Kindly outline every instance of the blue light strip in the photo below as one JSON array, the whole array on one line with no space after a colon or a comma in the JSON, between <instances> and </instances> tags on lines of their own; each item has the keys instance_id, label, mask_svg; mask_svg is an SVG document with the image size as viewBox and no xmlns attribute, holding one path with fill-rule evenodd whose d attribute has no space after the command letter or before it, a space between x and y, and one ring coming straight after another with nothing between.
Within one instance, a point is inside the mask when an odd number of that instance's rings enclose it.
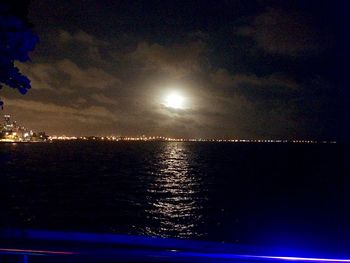
<instances>
[{"instance_id":1,"label":"blue light strip","mask_svg":"<svg viewBox=\"0 0 350 263\"><path fill-rule=\"evenodd\" d=\"M51 248L46 249L0 248L0 253L31 254L39 253L43 255L53 255L57 254L66 255L93 255L97 257L106 255L111 258L136 259L141 259L147 262L148 258L152 263L154 259L166 261L187 260L191 262L200 262L208 260L215 260L215 262L249 262L286 262L290 261L301 262L319 262L350 263L350 259L339 258L276 256L263 255L262 250L258 253L248 247L217 243L163 238L107 234L80 233L30 230L2 230L0 233L1 240L17 240L23 243L38 242L42 242L42 247L45 247L48 241L52 241ZM63 249L59 248L65 242L73 242L76 246ZM56 249L51 249L53 245Z\"/></svg>"},{"instance_id":2,"label":"blue light strip","mask_svg":"<svg viewBox=\"0 0 350 263\"><path fill-rule=\"evenodd\" d=\"M324 258L320 258L302 257L291 257L285 256L287 257L275 256L253 256L262 259L280 260L291 261L295 261L314 262L350 262L350 259L338 259Z\"/></svg>"},{"instance_id":3,"label":"blue light strip","mask_svg":"<svg viewBox=\"0 0 350 263\"><path fill-rule=\"evenodd\" d=\"M163 238L143 236L124 235L116 234L92 233L70 232L35 230L4 229L0 231L0 238L4 237L8 239L14 239L48 241L66 241L84 243L90 243L128 246L137 247L149 247L155 249L159 249L197 251L209 250L213 252L224 252L245 253L254 249L252 246L245 246L219 243L170 238Z\"/></svg>"}]
</instances>

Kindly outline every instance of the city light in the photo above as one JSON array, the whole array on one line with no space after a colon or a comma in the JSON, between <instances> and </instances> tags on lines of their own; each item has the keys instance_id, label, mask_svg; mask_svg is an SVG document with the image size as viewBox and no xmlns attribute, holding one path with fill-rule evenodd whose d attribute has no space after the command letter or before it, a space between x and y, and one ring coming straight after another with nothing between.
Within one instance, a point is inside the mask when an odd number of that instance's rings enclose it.
<instances>
[{"instance_id":1,"label":"city light","mask_svg":"<svg viewBox=\"0 0 350 263\"><path fill-rule=\"evenodd\" d=\"M80 136L82 137L61 135L62 136L53 135L55 136L49 136L48 139L50 141L60 140L64 141L71 140L82 140L87 141L91 140L106 141L153 141L176 142L208 142L231 143L282 143L305 144L314 144L323 143L332 144L337 142L335 141L327 141L305 140L289 140L283 139L285 140L279 139L216 139L194 138L176 138L161 136L99 136Z\"/></svg>"},{"instance_id":2,"label":"city light","mask_svg":"<svg viewBox=\"0 0 350 263\"><path fill-rule=\"evenodd\" d=\"M211 139L205 138L175 138L171 137L150 135L148 136L144 135L136 136L118 136L114 135L106 136L77 136L55 135L47 136L44 132L34 133L33 131L17 125L16 121L11 122L11 118L10 115L4 115L4 123L0 127L0 142L40 142L82 140L87 141L91 140L98 141L154 141L177 142L209 142L232 143L293 143L297 144L336 143L336 141L329 141L325 140L319 141L315 140L295 139L245 139L232 138L230 139L216 138ZM176 106L180 106L180 101L175 102L178 98L168 105Z\"/></svg>"},{"instance_id":3,"label":"city light","mask_svg":"<svg viewBox=\"0 0 350 263\"><path fill-rule=\"evenodd\" d=\"M16 121L11 121L11 116L9 115L4 115L4 123L0 125L0 142L42 142L47 141L47 137L45 133L46 132L42 132L36 133L22 126L19 126Z\"/></svg>"}]
</instances>

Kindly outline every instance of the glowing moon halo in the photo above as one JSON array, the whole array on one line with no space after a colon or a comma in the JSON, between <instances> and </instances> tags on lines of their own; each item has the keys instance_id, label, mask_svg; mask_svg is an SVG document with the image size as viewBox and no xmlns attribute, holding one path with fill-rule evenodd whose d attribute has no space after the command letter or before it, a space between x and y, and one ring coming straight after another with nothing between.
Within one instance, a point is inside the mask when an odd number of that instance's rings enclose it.
<instances>
[{"instance_id":1,"label":"glowing moon halo","mask_svg":"<svg viewBox=\"0 0 350 263\"><path fill-rule=\"evenodd\" d=\"M169 108L178 109L183 109L184 107L184 100L185 100L183 96L182 96L177 93L172 93L167 96L166 96L164 105Z\"/></svg>"}]
</instances>

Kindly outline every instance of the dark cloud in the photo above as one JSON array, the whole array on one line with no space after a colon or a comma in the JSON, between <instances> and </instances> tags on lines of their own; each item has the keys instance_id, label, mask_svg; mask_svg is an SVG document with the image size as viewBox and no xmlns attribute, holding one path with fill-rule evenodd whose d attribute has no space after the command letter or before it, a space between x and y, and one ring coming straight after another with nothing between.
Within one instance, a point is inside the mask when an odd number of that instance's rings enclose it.
<instances>
[{"instance_id":1,"label":"dark cloud","mask_svg":"<svg viewBox=\"0 0 350 263\"><path fill-rule=\"evenodd\" d=\"M217 85L223 87L228 87L237 88L243 85L247 85L255 87L265 87L267 90L272 87L276 87L285 88L291 90L298 89L298 83L286 75L275 73L267 76L263 76L259 77L253 74L244 74L240 73L235 75L231 74L225 69L220 68L214 72L210 75L213 82Z\"/></svg>"},{"instance_id":2,"label":"dark cloud","mask_svg":"<svg viewBox=\"0 0 350 263\"><path fill-rule=\"evenodd\" d=\"M58 33L57 45L62 49L73 48L86 50L86 54L90 60L102 62L101 48L109 48L110 44L108 42L98 39L92 35L89 34L81 30L73 33L69 33L68 31L63 30L59 30Z\"/></svg>"},{"instance_id":3,"label":"dark cloud","mask_svg":"<svg viewBox=\"0 0 350 263\"><path fill-rule=\"evenodd\" d=\"M201 58L206 50L206 43L199 41L197 42L190 42L178 44L175 44L168 46L161 45L157 43L151 43L143 42L139 43L134 51L128 54L127 58L133 60L141 66L144 71L156 71L164 73L176 79L179 79L197 71L201 71Z\"/></svg>"},{"instance_id":4,"label":"dark cloud","mask_svg":"<svg viewBox=\"0 0 350 263\"><path fill-rule=\"evenodd\" d=\"M120 84L120 80L116 77L108 73L102 69L96 66L92 66L85 68L80 67L75 63L69 59L63 59L61 60L49 63L44 63L22 64L18 65L22 72L28 76L32 81L32 87L35 89L47 89L58 92L60 91L73 92L78 92L82 89L91 89L102 90L107 88L116 86Z\"/></svg>"},{"instance_id":5,"label":"dark cloud","mask_svg":"<svg viewBox=\"0 0 350 263\"><path fill-rule=\"evenodd\" d=\"M34 101L21 99L7 99L7 105L9 106L37 112L44 113L50 113L59 114L63 116L73 116L77 117L81 116L85 116L101 118L107 118L111 120L116 120L116 116L109 111L105 108L100 106L90 106L82 108L71 107L49 103L43 103L38 101Z\"/></svg>"},{"instance_id":6,"label":"dark cloud","mask_svg":"<svg viewBox=\"0 0 350 263\"><path fill-rule=\"evenodd\" d=\"M67 31L63 30L59 30L58 35L58 40L59 42L68 44L71 43L80 43L85 44L91 46L104 46L108 45L108 43L104 41L100 40L93 36L81 30L77 31L72 34Z\"/></svg>"},{"instance_id":7,"label":"dark cloud","mask_svg":"<svg viewBox=\"0 0 350 263\"><path fill-rule=\"evenodd\" d=\"M92 94L91 97L92 99L101 104L108 105L118 105L118 104L117 100L109 97L100 93L94 93L96 94Z\"/></svg>"},{"instance_id":8,"label":"dark cloud","mask_svg":"<svg viewBox=\"0 0 350 263\"><path fill-rule=\"evenodd\" d=\"M258 47L269 53L282 55L297 56L308 54L313 54L321 51L330 45L330 39L328 35L320 29L318 24L314 24L312 20L308 14L301 11L286 10L269 8L265 12L256 16L251 18L252 22L248 22L248 25L242 26L237 30L237 34L243 36L251 38L255 41Z\"/></svg>"}]
</instances>

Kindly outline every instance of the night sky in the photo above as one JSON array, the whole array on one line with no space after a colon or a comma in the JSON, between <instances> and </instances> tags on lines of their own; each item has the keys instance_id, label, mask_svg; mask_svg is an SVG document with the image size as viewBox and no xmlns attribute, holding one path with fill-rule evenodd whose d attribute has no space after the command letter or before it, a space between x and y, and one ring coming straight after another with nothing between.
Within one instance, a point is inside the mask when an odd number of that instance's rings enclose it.
<instances>
[{"instance_id":1,"label":"night sky","mask_svg":"<svg viewBox=\"0 0 350 263\"><path fill-rule=\"evenodd\" d=\"M12 114L18 122L34 130L45 131L50 135L157 135L177 137L208 138L288 138L342 140L346 137L348 92L345 83L344 59L348 53L345 40L347 28L343 1L249 1L243 0L221 1L106 1L98 0L74 1L52 0L42 1L34 0L29 7L28 18L40 40L31 56L33 62L17 65L32 80L32 89L24 96L12 89L3 89L0 94L5 104L4 113ZM164 98L174 90L184 97L186 108L174 109L164 105Z\"/></svg>"}]
</instances>

